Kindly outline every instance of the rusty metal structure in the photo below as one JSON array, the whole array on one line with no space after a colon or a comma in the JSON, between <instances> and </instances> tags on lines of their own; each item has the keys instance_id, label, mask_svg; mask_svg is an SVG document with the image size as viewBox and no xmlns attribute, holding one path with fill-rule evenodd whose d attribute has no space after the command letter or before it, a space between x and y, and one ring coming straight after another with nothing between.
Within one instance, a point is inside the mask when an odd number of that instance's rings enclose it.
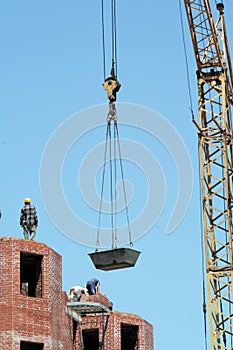
<instances>
[{"instance_id":1,"label":"rusty metal structure","mask_svg":"<svg viewBox=\"0 0 233 350\"><path fill-rule=\"evenodd\" d=\"M233 195L233 161L231 108L233 104L233 78L231 61L224 16L224 6L222 2L216 4L216 20L214 20L213 13L209 0L184 0L196 61L197 69L198 97L198 120L194 122L198 131L201 186L203 231L208 302L207 310L209 318L210 350L232 350L233 346L233 263L232 234L233 230L232 223Z\"/></svg>"}]
</instances>

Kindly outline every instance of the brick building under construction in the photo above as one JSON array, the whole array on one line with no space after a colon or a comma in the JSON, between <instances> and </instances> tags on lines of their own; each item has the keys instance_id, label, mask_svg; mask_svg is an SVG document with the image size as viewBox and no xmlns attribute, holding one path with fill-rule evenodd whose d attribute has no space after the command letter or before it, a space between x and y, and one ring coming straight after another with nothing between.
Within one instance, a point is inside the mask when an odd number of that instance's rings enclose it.
<instances>
[{"instance_id":1,"label":"brick building under construction","mask_svg":"<svg viewBox=\"0 0 233 350\"><path fill-rule=\"evenodd\" d=\"M62 291L62 257L52 249L43 243L6 236L0 238L0 350L56 350L60 349L69 350L153 350L153 326L138 315L122 312L112 311L111 302L101 293L87 297L85 302L69 302L66 292ZM27 284L27 294L23 292L22 287Z\"/></svg>"}]
</instances>

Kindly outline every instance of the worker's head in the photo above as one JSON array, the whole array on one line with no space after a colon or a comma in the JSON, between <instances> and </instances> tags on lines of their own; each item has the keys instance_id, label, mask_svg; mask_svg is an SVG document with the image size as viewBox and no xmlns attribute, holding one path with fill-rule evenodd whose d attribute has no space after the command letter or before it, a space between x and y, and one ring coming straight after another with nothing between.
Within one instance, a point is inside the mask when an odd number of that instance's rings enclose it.
<instances>
[{"instance_id":1,"label":"worker's head","mask_svg":"<svg viewBox=\"0 0 233 350\"><path fill-rule=\"evenodd\" d=\"M25 205L26 204L30 204L31 200L30 198L26 197L24 200Z\"/></svg>"}]
</instances>

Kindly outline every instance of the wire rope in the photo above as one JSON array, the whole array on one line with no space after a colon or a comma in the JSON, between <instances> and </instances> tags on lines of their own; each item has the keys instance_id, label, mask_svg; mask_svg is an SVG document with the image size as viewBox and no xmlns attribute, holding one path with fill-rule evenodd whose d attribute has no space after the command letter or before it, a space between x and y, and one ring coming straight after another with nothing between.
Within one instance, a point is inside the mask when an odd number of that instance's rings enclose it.
<instances>
[{"instance_id":1,"label":"wire rope","mask_svg":"<svg viewBox=\"0 0 233 350\"><path fill-rule=\"evenodd\" d=\"M124 180L123 165L120 146L119 135L117 124L117 118L114 119L115 113L114 116L111 112L115 111L115 106L110 99L109 108L109 113L107 117L107 127L105 144L103 172L102 177L101 194L99 210L96 250L98 250L100 238L100 232L102 209L104 188L107 158L108 150L109 152L109 176L110 194L111 216L112 244L112 248L115 248L117 244L117 193L116 189L117 179L117 148L119 158L121 179L122 181L125 205L126 215L129 234L130 245L133 246L129 220L129 215L127 203L125 183ZM112 58L111 77L116 79L117 75L117 40L116 5L116 0L111 0L111 50ZM106 54L105 35L104 0L101 0L102 29L102 39L103 61L104 78L106 81ZM111 125L112 120L114 127L114 137L112 140Z\"/></svg>"},{"instance_id":2,"label":"wire rope","mask_svg":"<svg viewBox=\"0 0 233 350\"><path fill-rule=\"evenodd\" d=\"M111 124L109 121L108 125L109 129L109 156L110 174L110 194L111 212L111 221L112 239L112 248L114 248L114 213L113 196L113 172L112 159L113 161L112 152L112 145L111 128Z\"/></svg>"},{"instance_id":3,"label":"wire rope","mask_svg":"<svg viewBox=\"0 0 233 350\"><path fill-rule=\"evenodd\" d=\"M111 4L112 10L112 66L114 75L117 76L117 48L116 37L117 33L116 22L116 0L112 0ZM114 72L114 68L115 66L115 70Z\"/></svg>"},{"instance_id":4,"label":"wire rope","mask_svg":"<svg viewBox=\"0 0 233 350\"><path fill-rule=\"evenodd\" d=\"M116 207L117 199L117 193L116 189L117 177L117 155L119 158L121 179L122 183L124 200L126 216L127 223L129 236L129 241L131 248L133 245L131 231L130 227L129 212L127 203L127 199L123 167L122 155L119 136L118 126L116 121L114 121L114 139L112 139L111 125L111 121L107 122L106 138L105 142L104 159L101 189L100 202L98 220L98 225L96 247L96 251L98 251L100 240L101 219L102 215L102 208L104 188L106 173L107 156L109 153L109 173L110 195L110 205L111 207L110 216L112 236L112 249L117 248L117 205Z\"/></svg>"},{"instance_id":5,"label":"wire rope","mask_svg":"<svg viewBox=\"0 0 233 350\"><path fill-rule=\"evenodd\" d=\"M120 164L121 180L122 178L123 191L124 195L125 207L127 221L129 236L130 245L132 248L133 244L132 239L130 226L129 213L128 209L126 192L124 176L123 167L122 157L120 144L118 128L117 123L116 121L114 124L116 131L118 147L119 156Z\"/></svg>"},{"instance_id":6,"label":"wire rope","mask_svg":"<svg viewBox=\"0 0 233 350\"><path fill-rule=\"evenodd\" d=\"M96 245L96 251L97 251L99 246L100 240L100 231L101 221L102 211L103 195L105 179L106 166L107 158L107 149L109 133L109 124L107 124L106 133L105 143L104 158L103 170L102 177L101 191L100 202L98 220L97 238Z\"/></svg>"},{"instance_id":7,"label":"wire rope","mask_svg":"<svg viewBox=\"0 0 233 350\"><path fill-rule=\"evenodd\" d=\"M185 39L184 22L182 13L181 0L179 0L179 10L180 16L181 28L183 44L185 59L186 73L188 90L190 106L191 111L192 115L192 119L194 119L193 105L192 98L192 94L190 76L189 65L188 61L186 44Z\"/></svg>"},{"instance_id":8,"label":"wire rope","mask_svg":"<svg viewBox=\"0 0 233 350\"><path fill-rule=\"evenodd\" d=\"M111 0L111 53L112 57L111 68L111 76L117 77L117 39L116 41L117 33L116 12L116 0ZM104 4L104 0L101 0L101 10L102 40L102 46L103 66L103 70L104 80L106 80L106 53L105 32L105 23Z\"/></svg>"},{"instance_id":9,"label":"wire rope","mask_svg":"<svg viewBox=\"0 0 233 350\"><path fill-rule=\"evenodd\" d=\"M104 0L101 0L101 14L102 30L102 48L103 64L103 69L104 81L106 78L106 56L105 39L105 34L104 17Z\"/></svg>"},{"instance_id":10,"label":"wire rope","mask_svg":"<svg viewBox=\"0 0 233 350\"><path fill-rule=\"evenodd\" d=\"M114 125L114 183L115 187L114 196L114 231L114 247L118 246L117 245L117 193L116 189L117 179L117 155L116 148L117 150L116 137L116 130Z\"/></svg>"}]
</instances>

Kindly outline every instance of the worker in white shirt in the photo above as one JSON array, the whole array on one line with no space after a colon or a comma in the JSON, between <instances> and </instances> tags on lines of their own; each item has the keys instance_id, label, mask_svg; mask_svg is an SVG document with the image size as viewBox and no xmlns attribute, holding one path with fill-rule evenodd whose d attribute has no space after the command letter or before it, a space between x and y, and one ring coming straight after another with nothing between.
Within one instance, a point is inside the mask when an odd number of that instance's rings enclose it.
<instances>
[{"instance_id":1,"label":"worker in white shirt","mask_svg":"<svg viewBox=\"0 0 233 350\"><path fill-rule=\"evenodd\" d=\"M74 286L70 288L69 293L68 299L71 301L80 301L82 295L84 295L88 293L87 289L84 287L78 286Z\"/></svg>"}]
</instances>

